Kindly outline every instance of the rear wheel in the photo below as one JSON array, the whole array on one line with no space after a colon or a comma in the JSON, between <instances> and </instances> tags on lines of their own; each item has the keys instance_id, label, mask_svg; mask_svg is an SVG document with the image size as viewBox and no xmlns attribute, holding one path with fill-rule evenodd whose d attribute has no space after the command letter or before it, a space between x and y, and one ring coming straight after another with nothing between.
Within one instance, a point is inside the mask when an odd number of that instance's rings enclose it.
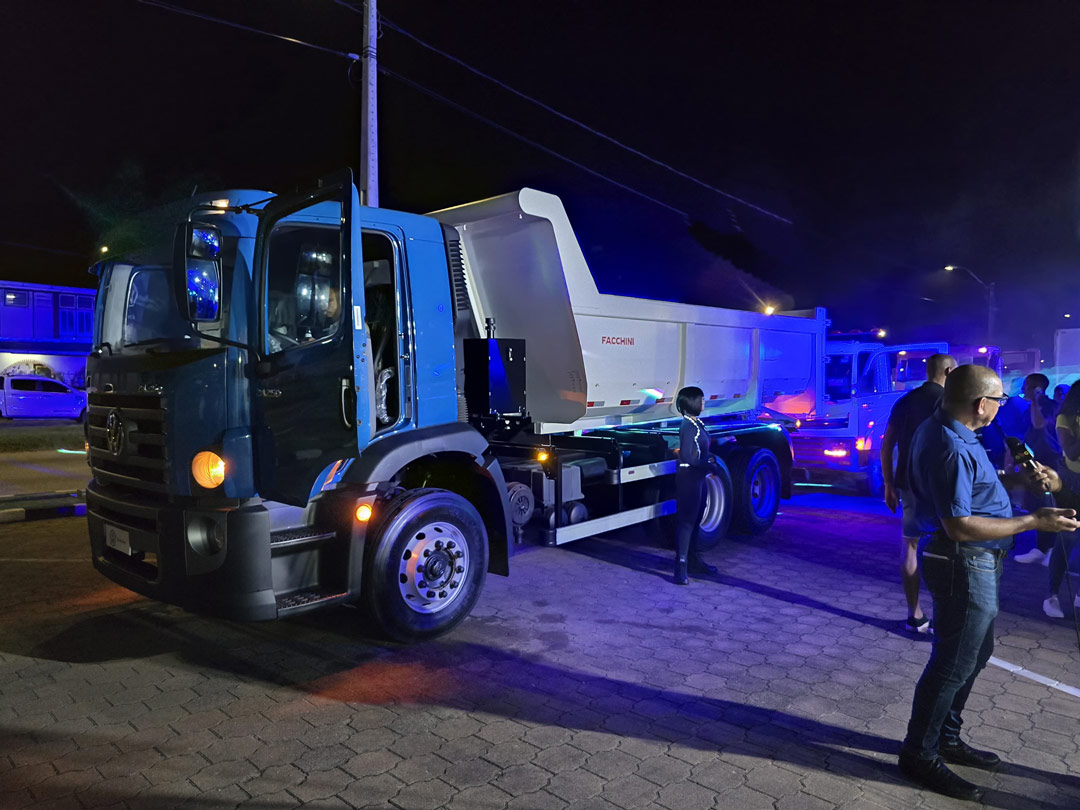
<instances>
[{"instance_id":1,"label":"rear wheel","mask_svg":"<svg viewBox=\"0 0 1080 810\"><path fill-rule=\"evenodd\" d=\"M727 466L723 461L719 461L717 472L708 474L705 478L705 504L697 541L699 550L709 550L717 546L720 541L729 534L734 514L734 493L731 474ZM663 539L664 546L674 549L677 526L677 505L670 513L656 519L653 530ZM674 476L670 476L666 486L658 484L650 500L655 503L676 498Z\"/></svg>"},{"instance_id":2,"label":"rear wheel","mask_svg":"<svg viewBox=\"0 0 1080 810\"><path fill-rule=\"evenodd\" d=\"M779 507L781 478L778 461L770 450L763 448L745 448L737 452L731 459L732 477L734 493L734 522L739 531L752 535L760 535L769 529L775 520Z\"/></svg>"},{"instance_id":3,"label":"rear wheel","mask_svg":"<svg viewBox=\"0 0 1080 810\"><path fill-rule=\"evenodd\" d=\"M365 575L364 600L379 629L395 640L409 642L432 638L448 631L468 615L479 596L488 566L488 539L482 519L472 504L454 492L438 489L417 489L400 494L380 510L382 514L370 537Z\"/></svg>"},{"instance_id":4,"label":"rear wheel","mask_svg":"<svg viewBox=\"0 0 1080 810\"><path fill-rule=\"evenodd\" d=\"M733 488L731 474L723 461L719 461L716 472L708 474L705 479L705 506L698 535L698 549L703 550L712 549L729 533L733 515Z\"/></svg>"}]
</instances>

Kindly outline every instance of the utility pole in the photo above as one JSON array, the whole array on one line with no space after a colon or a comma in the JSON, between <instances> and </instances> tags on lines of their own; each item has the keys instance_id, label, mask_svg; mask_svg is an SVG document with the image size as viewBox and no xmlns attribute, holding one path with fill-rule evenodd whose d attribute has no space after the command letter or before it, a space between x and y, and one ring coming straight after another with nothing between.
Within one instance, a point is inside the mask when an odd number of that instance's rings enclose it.
<instances>
[{"instance_id":1,"label":"utility pole","mask_svg":"<svg viewBox=\"0 0 1080 810\"><path fill-rule=\"evenodd\" d=\"M361 203L367 206L378 207L378 168L377 57L376 46L378 35L378 25L376 0L365 0L364 33L364 48L362 54L362 136L363 156L361 183Z\"/></svg>"}]
</instances>

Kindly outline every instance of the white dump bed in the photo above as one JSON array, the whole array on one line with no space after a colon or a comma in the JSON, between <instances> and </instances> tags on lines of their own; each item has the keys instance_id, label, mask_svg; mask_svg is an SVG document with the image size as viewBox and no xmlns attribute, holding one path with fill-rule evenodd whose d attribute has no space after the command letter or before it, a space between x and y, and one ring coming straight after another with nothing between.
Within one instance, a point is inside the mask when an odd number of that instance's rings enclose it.
<instances>
[{"instance_id":1,"label":"white dump bed","mask_svg":"<svg viewBox=\"0 0 1080 810\"><path fill-rule=\"evenodd\" d=\"M559 197L525 188L517 192L433 213L432 217L455 228L460 234L476 335L482 335L485 318L495 319L497 337L526 339L527 401L537 432L556 432L659 420L674 416L674 397L681 386L697 385L706 392L706 414L756 412L765 402L815 391L826 329L823 309L797 315L774 315L610 295L599 293ZM657 286L662 286L665 274L679 272L679 267L656 267Z\"/></svg>"}]
</instances>

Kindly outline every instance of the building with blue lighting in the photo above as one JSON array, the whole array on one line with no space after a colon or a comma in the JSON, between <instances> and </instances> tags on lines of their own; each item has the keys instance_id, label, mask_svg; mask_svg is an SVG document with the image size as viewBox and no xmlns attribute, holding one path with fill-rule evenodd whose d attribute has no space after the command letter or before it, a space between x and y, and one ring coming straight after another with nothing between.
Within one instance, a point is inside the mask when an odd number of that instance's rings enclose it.
<instances>
[{"instance_id":1,"label":"building with blue lighting","mask_svg":"<svg viewBox=\"0 0 1080 810\"><path fill-rule=\"evenodd\" d=\"M94 307L96 290L43 284L0 281L0 375L23 374L37 374L61 380L75 387L84 387L86 358L91 348Z\"/></svg>"}]
</instances>

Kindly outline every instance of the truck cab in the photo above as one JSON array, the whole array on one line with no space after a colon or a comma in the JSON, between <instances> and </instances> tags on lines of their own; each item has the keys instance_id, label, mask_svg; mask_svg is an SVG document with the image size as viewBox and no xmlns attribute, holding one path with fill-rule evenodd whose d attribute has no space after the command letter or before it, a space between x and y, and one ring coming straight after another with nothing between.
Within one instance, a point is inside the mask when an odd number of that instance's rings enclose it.
<instances>
[{"instance_id":1,"label":"truck cab","mask_svg":"<svg viewBox=\"0 0 1080 810\"><path fill-rule=\"evenodd\" d=\"M509 529L501 474L482 437L457 420L447 249L442 228L429 218L361 207L350 176L288 198L249 190L224 192L190 200L173 233L131 258L101 263L93 353L88 361L88 444L93 477L86 495L94 565L109 578L137 592L198 611L245 619L271 619L341 602L365 602L383 631L409 640L443 632L469 613L487 570L506 573Z\"/></svg>"},{"instance_id":2,"label":"truck cab","mask_svg":"<svg viewBox=\"0 0 1080 810\"><path fill-rule=\"evenodd\" d=\"M874 495L882 494L884 484L881 472L880 451L883 434L894 403L907 391L918 387L926 380L925 363L932 354L948 352L948 343L920 343L888 345L872 342L848 341L828 341L825 347L823 404L810 414L798 415L800 424L792 437L797 466L807 471L809 477L827 480L842 476L857 479Z\"/></svg>"}]
</instances>

